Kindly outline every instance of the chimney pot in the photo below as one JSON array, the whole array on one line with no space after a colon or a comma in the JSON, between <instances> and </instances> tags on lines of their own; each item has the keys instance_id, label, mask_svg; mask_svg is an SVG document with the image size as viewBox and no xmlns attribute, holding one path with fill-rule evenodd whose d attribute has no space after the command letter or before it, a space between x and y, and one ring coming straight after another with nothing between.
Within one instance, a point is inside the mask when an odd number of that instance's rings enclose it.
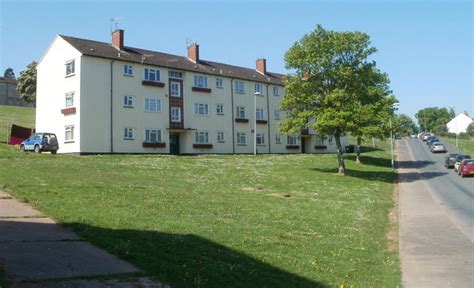
<instances>
[{"instance_id":1,"label":"chimney pot","mask_svg":"<svg viewBox=\"0 0 474 288\"><path fill-rule=\"evenodd\" d=\"M266 65L266 59L262 58L258 59L257 58L256 65L256 71L263 75L265 75L267 74Z\"/></svg>"},{"instance_id":2,"label":"chimney pot","mask_svg":"<svg viewBox=\"0 0 474 288\"><path fill-rule=\"evenodd\" d=\"M124 30L118 29L113 32L112 33L112 45L116 48L120 50L123 50L124 46Z\"/></svg>"},{"instance_id":3,"label":"chimney pot","mask_svg":"<svg viewBox=\"0 0 474 288\"><path fill-rule=\"evenodd\" d=\"M187 47L188 53L188 59L197 64L198 62L199 64L199 45L195 43L193 43Z\"/></svg>"}]
</instances>

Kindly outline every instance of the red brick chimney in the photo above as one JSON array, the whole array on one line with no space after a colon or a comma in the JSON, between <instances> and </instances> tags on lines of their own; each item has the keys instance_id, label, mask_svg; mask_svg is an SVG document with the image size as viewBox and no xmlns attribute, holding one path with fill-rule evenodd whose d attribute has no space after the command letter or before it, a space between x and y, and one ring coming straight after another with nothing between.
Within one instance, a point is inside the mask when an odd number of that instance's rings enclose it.
<instances>
[{"instance_id":1,"label":"red brick chimney","mask_svg":"<svg viewBox=\"0 0 474 288\"><path fill-rule=\"evenodd\" d=\"M260 73L261 74L265 75L267 74L266 65L266 59L262 58L256 60L256 71Z\"/></svg>"},{"instance_id":2,"label":"red brick chimney","mask_svg":"<svg viewBox=\"0 0 474 288\"><path fill-rule=\"evenodd\" d=\"M112 33L112 45L116 48L120 50L123 50L124 46L124 30L118 29L113 32Z\"/></svg>"},{"instance_id":3,"label":"red brick chimney","mask_svg":"<svg viewBox=\"0 0 474 288\"><path fill-rule=\"evenodd\" d=\"M188 59L195 63L199 63L199 45L195 43L191 43L193 44L188 45L187 49L188 51Z\"/></svg>"}]
</instances>

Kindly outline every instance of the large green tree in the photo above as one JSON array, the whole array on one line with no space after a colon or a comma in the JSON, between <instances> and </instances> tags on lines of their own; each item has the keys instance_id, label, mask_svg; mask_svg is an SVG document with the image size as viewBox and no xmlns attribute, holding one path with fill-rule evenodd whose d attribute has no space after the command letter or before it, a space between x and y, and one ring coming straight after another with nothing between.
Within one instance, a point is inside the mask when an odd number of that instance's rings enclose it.
<instances>
[{"instance_id":1,"label":"large green tree","mask_svg":"<svg viewBox=\"0 0 474 288\"><path fill-rule=\"evenodd\" d=\"M412 118L404 114L399 114L394 117L394 132L398 133L405 136L418 132L418 129Z\"/></svg>"},{"instance_id":2,"label":"large green tree","mask_svg":"<svg viewBox=\"0 0 474 288\"><path fill-rule=\"evenodd\" d=\"M455 117L455 113L452 109L433 107L429 107L420 110L415 114L415 118L416 117L421 130L427 132L433 132L437 133L441 132L445 130L444 128L451 119Z\"/></svg>"},{"instance_id":3,"label":"large green tree","mask_svg":"<svg viewBox=\"0 0 474 288\"><path fill-rule=\"evenodd\" d=\"M368 61L369 56L376 52L376 48L371 47L370 39L367 34L359 32L339 32L326 30L318 25L314 31L306 35L292 46L285 54L286 67L295 72L287 76L286 94L281 103L281 108L287 112L286 118L281 124L281 131L288 133L299 133L302 126L308 126L320 134L333 135L337 148L339 174L345 175L344 150L341 144L341 137L348 132L353 132L361 135L366 134L379 134L378 130L383 131L383 125L392 111L391 106L396 100L390 94L388 76L377 69L374 61Z\"/></svg>"},{"instance_id":4,"label":"large green tree","mask_svg":"<svg viewBox=\"0 0 474 288\"><path fill-rule=\"evenodd\" d=\"M36 68L38 63L34 61L27 65L26 69L21 72L18 78L17 89L22 99L27 102L31 103L36 101L36 91L37 75Z\"/></svg>"}]
</instances>

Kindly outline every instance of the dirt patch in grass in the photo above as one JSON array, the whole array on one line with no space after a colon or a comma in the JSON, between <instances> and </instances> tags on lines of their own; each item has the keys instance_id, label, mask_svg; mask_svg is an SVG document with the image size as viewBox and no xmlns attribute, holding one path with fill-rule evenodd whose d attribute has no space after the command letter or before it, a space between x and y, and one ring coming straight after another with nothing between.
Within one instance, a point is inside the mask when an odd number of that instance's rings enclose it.
<instances>
[{"instance_id":1,"label":"dirt patch in grass","mask_svg":"<svg viewBox=\"0 0 474 288\"><path fill-rule=\"evenodd\" d=\"M389 210L389 214L388 214L390 226L386 236L388 241L387 247L387 251L394 252L398 251L399 247L399 189L397 184L398 182L398 176L395 182L395 187L392 195L393 207Z\"/></svg>"},{"instance_id":2,"label":"dirt patch in grass","mask_svg":"<svg viewBox=\"0 0 474 288\"><path fill-rule=\"evenodd\" d=\"M272 196L282 198L288 198L292 196L288 193L271 193L273 194L269 194Z\"/></svg>"}]
</instances>

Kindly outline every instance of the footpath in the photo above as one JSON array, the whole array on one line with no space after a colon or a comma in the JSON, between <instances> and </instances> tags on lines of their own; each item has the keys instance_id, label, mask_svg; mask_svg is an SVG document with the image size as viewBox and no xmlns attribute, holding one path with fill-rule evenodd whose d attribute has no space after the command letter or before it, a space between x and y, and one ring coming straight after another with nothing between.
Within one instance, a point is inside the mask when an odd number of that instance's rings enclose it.
<instances>
[{"instance_id":1,"label":"footpath","mask_svg":"<svg viewBox=\"0 0 474 288\"><path fill-rule=\"evenodd\" d=\"M402 273L402 287L415 287L419 288L428 287L474 287L474 244L451 220L441 208L442 204L432 195L430 187L421 176L409 146L405 140L398 142L397 149L398 161L405 164L398 168L399 178L399 212L400 234L400 253Z\"/></svg>"},{"instance_id":2,"label":"footpath","mask_svg":"<svg viewBox=\"0 0 474 288\"><path fill-rule=\"evenodd\" d=\"M153 281L145 276L134 266L101 249L100 249L81 239L74 233L64 228L31 207L15 199L7 193L0 191L0 268L5 273L10 288L37 288L90 287L94 288L105 287L129 288L134 287L163 288L168 286Z\"/></svg>"}]
</instances>

